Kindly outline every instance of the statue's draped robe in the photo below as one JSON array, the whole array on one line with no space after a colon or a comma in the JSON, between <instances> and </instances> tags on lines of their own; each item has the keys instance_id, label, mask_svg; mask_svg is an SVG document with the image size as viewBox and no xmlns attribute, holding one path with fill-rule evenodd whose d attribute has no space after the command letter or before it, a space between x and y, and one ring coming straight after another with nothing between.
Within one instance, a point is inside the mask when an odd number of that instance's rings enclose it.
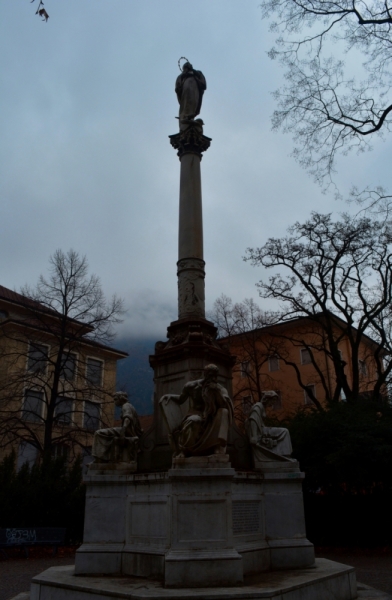
<instances>
[{"instance_id":1,"label":"statue's draped robe","mask_svg":"<svg viewBox=\"0 0 392 600\"><path fill-rule=\"evenodd\" d=\"M217 446L226 446L229 428L233 420L233 405L226 389L219 384L203 384L203 379L189 382L184 387L179 399L179 404L190 398L190 407L188 413L177 429L173 431L172 435L178 449L186 455L203 455L210 454Z\"/></svg>"},{"instance_id":2,"label":"statue's draped robe","mask_svg":"<svg viewBox=\"0 0 392 600\"><path fill-rule=\"evenodd\" d=\"M206 81L201 71L194 70L189 72L184 72L179 75L176 81L175 90L180 104L179 113L179 117L180 121L187 119L194 119L200 112L204 90L206 89Z\"/></svg>"},{"instance_id":3,"label":"statue's draped robe","mask_svg":"<svg viewBox=\"0 0 392 600\"><path fill-rule=\"evenodd\" d=\"M122 406L122 414L121 419L122 423L122 427L114 427L97 430L94 435L92 451L92 456L104 461L111 461L112 449L116 439L120 438L125 425L125 439L130 447L132 460L136 460L136 456L138 449L138 440L142 433L136 409L128 402Z\"/></svg>"},{"instance_id":4,"label":"statue's draped robe","mask_svg":"<svg viewBox=\"0 0 392 600\"><path fill-rule=\"evenodd\" d=\"M255 460L260 461L264 460L263 447L281 456L290 456L292 452L292 446L289 432L286 428L272 427L265 426L264 420L266 416L265 408L261 402L257 402L252 408L246 423L246 431L252 447Z\"/></svg>"}]
</instances>

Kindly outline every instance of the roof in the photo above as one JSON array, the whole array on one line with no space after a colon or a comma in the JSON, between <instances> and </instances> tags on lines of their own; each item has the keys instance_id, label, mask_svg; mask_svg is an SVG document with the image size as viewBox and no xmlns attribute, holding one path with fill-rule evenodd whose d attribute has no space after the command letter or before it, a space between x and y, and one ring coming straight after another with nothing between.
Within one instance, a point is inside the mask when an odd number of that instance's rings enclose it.
<instances>
[{"instance_id":1,"label":"roof","mask_svg":"<svg viewBox=\"0 0 392 600\"><path fill-rule=\"evenodd\" d=\"M37 311L44 312L54 315L58 314L54 310L49 308L37 301L31 299L25 296L7 288L1 285L0 286L0 298L8 302L32 309Z\"/></svg>"},{"instance_id":2,"label":"roof","mask_svg":"<svg viewBox=\"0 0 392 600\"><path fill-rule=\"evenodd\" d=\"M25 296L0 285L0 300L4 300L13 304L29 309L33 311L47 314L57 318L62 316L58 311L49 308L37 301L31 299ZM81 341L86 344L94 347L126 357L129 356L127 352L120 350L88 338L83 334L81 337ZM22 322L12 318L6 321L17 324L37 328L37 323L32 319L27 319ZM93 331L93 328L89 325L71 318L69 316L68 320L81 325L85 325L86 329L86 333Z\"/></svg>"},{"instance_id":3,"label":"roof","mask_svg":"<svg viewBox=\"0 0 392 600\"><path fill-rule=\"evenodd\" d=\"M219 343L238 337L245 335L252 332L268 332L268 330L273 330L287 326L295 325L296 322L303 321L316 321L323 317L325 314L320 312L313 315L303 315L289 319L273 324L247 331L223 337L218 340ZM340 317L329 311L328 311L331 316L336 322L337 324L344 328L349 324ZM379 345L377 342L364 333L361 335L372 345ZM353 325L351 329L357 330Z\"/></svg>"}]
</instances>

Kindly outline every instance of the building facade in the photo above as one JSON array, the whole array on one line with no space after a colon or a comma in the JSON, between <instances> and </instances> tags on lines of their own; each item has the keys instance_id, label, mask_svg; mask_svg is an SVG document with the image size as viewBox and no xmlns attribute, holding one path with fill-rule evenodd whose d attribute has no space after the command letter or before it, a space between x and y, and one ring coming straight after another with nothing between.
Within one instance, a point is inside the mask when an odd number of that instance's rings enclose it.
<instances>
[{"instance_id":1,"label":"building facade","mask_svg":"<svg viewBox=\"0 0 392 600\"><path fill-rule=\"evenodd\" d=\"M94 341L92 328L72 319L64 319L63 315L0 285L0 459L12 450L16 451L18 467L26 461L31 464L46 452L50 452L53 456L65 455L71 460L78 454L88 456L92 441L93 432L100 427L113 425L114 416L112 396L116 388L116 365L118 360L126 357L127 353Z\"/></svg>"},{"instance_id":2,"label":"building facade","mask_svg":"<svg viewBox=\"0 0 392 600\"><path fill-rule=\"evenodd\" d=\"M353 360L353 350L345 331L345 324L336 318L336 351L330 348L325 335L324 327L318 326L317 321L304 317L283 323L229 336L220 340L221 344L227 346L236 359L233 371L233 397L237 423L241 425L246 418L252 405L260 399L263 391L272 390L277 391L277 396L270 404L268 409L269 415L282 419L294 414L299 408L314 407L320 408L335 400L343 402L346 398L345 393L337 378L336 362L338 362L350 388L357 377L359 393L364 395L372 393L377 377L377 367L375 355L379 346L368 337L363 335L358 346L358 357ZM357 363L357 372L353 372Z\"/></svg>"}]
</instances>

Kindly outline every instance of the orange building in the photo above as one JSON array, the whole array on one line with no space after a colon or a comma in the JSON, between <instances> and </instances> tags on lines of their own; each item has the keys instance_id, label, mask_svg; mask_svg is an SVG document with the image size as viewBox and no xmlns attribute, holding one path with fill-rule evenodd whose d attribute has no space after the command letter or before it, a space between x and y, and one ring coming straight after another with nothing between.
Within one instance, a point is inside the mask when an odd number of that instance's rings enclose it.
<instances>
[{"instance_id":1,"label":"orange building","mask_svg":"<svg viewBox=\"0 0 392 600\"><path fill-rule=\"evenodd\" d=\"M363 334L357 350L357 367L354 373L356 362L353 358L353 349L346 334L347 326L341 319L333 317L334 335L337 351L330 349L326 340L325 327L320 325L321 318L300 317L277 325L268 326L223 338L219 341L237 358L233 370L233 397L236 419L239 424L243 423L252 405L259 400L263 391L274 390L279 395L269 406L269 415L284 418L294 413L299 407L314 406L321 407L334 400L345 400L346 396L338 382L336 364L342 369L349 388L356 382L360 394L372 394L377 378L377 366L375 354L380 352L380 346Z\"/></svg>"}]
</instances>

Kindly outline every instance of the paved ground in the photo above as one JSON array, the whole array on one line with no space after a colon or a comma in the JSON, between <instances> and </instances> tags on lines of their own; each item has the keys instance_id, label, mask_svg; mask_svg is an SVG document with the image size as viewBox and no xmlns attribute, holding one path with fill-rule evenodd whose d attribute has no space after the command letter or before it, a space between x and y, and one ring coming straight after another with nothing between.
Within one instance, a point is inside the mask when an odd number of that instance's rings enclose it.
<instances>
[{"instance_id":1,"label":"paved ground","mask_svg":"<svg viewBox=\"0 0 392 600\"><path fill-rule=\"evenodd\" d=\"M22 558L12 558L8 560L2 560L0 556L0 600L9 600L18 594L29 590L32 577L52 566L61 565L68 565L74 563L74 557L58 557Z\"/></svg>"},{"instance_id":2,"label":"paved ground","mask_svg":"<svg viewBox=\"0 0 392 600\"><path fill-rule=\"evenodd\" d=\"M351 552L348 550L332 551L319 549L317 553L317 557L322 557L356 567L357 581L392 595L392 552L372 551Z\"/></svg>"},{"instance_id":3,"label":"paved ground","mask_svg":"<svg viewBox=\"0 0 392 600\"><path fill-rule=\"evenodd\" d=\"M16 555L12 556L9 560L4 560L0 555L0 600L9 600L21 593L29 590L31 578L52 566L74 564L74 556L71 551L55 557L50 556L49 553L42 553L27 559ZM346 550L337 551L319 549L317 556L354 566L357 571L357 581L392 595L392 552L373 551L350 552Z\"/></svg>"}]
</instances>

